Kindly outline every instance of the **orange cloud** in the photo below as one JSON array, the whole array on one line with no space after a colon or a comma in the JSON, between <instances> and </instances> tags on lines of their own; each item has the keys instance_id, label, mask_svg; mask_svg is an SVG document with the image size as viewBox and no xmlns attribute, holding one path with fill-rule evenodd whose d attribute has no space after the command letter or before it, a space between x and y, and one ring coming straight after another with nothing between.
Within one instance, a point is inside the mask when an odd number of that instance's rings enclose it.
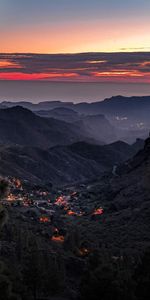
<instances>
[{"instance_id":1,"label":"orange cloud","mask_svg":"<svg viewBox=\"0 0 150 300\"><path fill-rule=\"evenodd\" d=\"M86 63L93 64L97 64L106 63L108 61L104 60L92 60L94 61L90 60L92 61L88 60L90 61L86 61Z\"/></svg>"},{"instance_id":2,"label":"orange cloud","mask_svg":"<svg viewBox=\"0 0 150 300\"><path fill-rule=\"evenodd\" d=\"M0 80L42 80L47 79L45 80L51 79L49 80L54 80L58 78L60 79L67 78L73 78L77 77L77 74L73 73L55 73L51 74L47 73L45 74L43 73L39 74L35 73L31 74L22 73L18 72L12 73L7 72L5 73L0 72Z\"/></svg>"},{"instance_id":3,"label":"orange cloud","mask_svg":"<svg viewBox=\"0 0 150 300\"><path fill-rule=\"evenodd\" d=\"M109 81L140 82L150 82L150 52L114 53L102 53L97 52L93 53L67 54L4 54L0 54L0 80L40 80L63 81L101 81Z\"/></svg>"},{"instance_id":4,"label":"orange cloud","mask_svg":"<svg viewBox=\"0 0 150 300\"><path fill-rule=\"evenodd\" d=\"M1 69L5 68L8 69L11 68L15 68L13 67L17 68L21 68L19 64L12 62L8 60L0 60L0 69L3 68Z\"/></svg>"},{"instance_id":5,"label":"orange cloud","mask_svg":"<svg viewBox=\"0 0 150 300\"><path fill-rule=\"evenodd\" d=\"M125 71L127 70L123 71L113 70L112 71L102 72L96 72L92 74L96 77L116 77L120 76L121 78L121 76L132 77L143 77L145 76L141 73L137 71Z\"/></svg>"}]
</instances>

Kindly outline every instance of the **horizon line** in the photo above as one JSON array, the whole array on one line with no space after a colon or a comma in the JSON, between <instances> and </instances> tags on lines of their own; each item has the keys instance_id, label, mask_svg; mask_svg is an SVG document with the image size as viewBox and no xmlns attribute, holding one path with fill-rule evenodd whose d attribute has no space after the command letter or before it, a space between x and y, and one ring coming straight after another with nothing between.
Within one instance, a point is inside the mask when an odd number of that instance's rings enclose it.
<instances>
[{"instance_id":1,"label":"horizon line","mask_svg":"<svg viewBox=\"0 0 150 300\"><path fill-rule=\"evenodd\" d=\"M87 54L94 54L99 53L103 54L112 53L116 54L127 53L150 53L150 48L149 46L149 51L142 49L144 50L138 50L134 49L127 51L127 49L125 50L115 51L117 50L107 51L87 51L83 52L85 51L73 52L49 52L51 53L47 52L27 52L29 51L25 52L10 52L8 51L4 52L0 52L0 55L7 54L13 54L17 55L20 54L31 55L35 54L40 55L70 55Z\"/></svg>"},{"instance_id":2,"label":"horizon line","mask_svg":"<svg viewBox=\"0 0 150 300\"><path fill-rule=\"evenodd\" d=\"M127 96L119 94L117 95L113 95L109 97L106 97L101 100L94 101L92 102L88 102L84 101L78 102L77 103L73 101L57 100L46 100L40 101L36 103L29 101L22 100L18 101L14 101L6 100L0 101L0 104L2 104L6 102L7 103L30 103L34 105L37 105L43 103L55 102L64 103L70 103L75 105L84 104L89 104L102 102L106 100L109 100L113 98L119 98L117 97L126 98L135 98L133 97L140 98L144 98L142 97L146 98L150 97L150 93L149 95L137 95ZM12 108L10 107L6 107L6 109L8 108Z\"/></svg>"},{"instance_id":3,"label":"horizon line","mask_svg":"<svg viewBox=\"0 0 150 300\"><path fill-rule=\"evenodd\" d=\"M141 85L150 85L150 83L148 82L133 82L129 81L129 82L124 81L120 82L121 81L66 81L68 80L64 81L52 80L36 79L38 80L32 79L0 79L0 83L3 82L27 82L34 83L32 82L41 83L43 82L48 83L55 83L72 84L109 84L126 85L130 84L132 85L136 84Z\"/></svg>"}]
</instances>

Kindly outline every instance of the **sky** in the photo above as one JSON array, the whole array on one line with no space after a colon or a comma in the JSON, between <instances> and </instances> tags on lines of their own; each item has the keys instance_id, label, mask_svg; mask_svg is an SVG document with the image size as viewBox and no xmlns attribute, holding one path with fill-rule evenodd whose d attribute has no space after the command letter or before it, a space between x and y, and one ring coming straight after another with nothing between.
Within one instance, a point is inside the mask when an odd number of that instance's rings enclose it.
<instances>
[{"instance_id":1,"label":"sky","mask_svg":"<svg viewBox=\"0 0 150 300\"><path fill-rule=\"evenodd\" d=\"M45 80L57 81L61 80L70 81L101 81L150 82L150 20L149 16L150 8L150 0L47 0L0 0L0 75L1 80ZM120 56L122 52L125 56Z\"/></svg>"}]
</instances>

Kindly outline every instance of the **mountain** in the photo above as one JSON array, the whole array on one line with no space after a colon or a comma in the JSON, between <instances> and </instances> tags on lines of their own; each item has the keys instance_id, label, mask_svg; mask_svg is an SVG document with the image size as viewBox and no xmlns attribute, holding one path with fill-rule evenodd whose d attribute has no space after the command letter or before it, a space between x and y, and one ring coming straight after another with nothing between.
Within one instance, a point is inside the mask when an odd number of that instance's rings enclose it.
<instances>
[{"instance_id":1,"label":"mountain","mask_svg":"<svg viewBox=\"0 0 150 300\"><path fill-rule=\"evenodd\" d=\"M64 209L51 202L45 207L45 200L42 207L36 203L25 201L23 206L20 201L8 202L5 209L1 204L1 223L6 220L9 213L8 223L1 229L1 260L4 266L2 270L2 289L6 289L9 283L13 282L15 293L9 299L17 299L19 295L25 295L25 299L33 299L30 290L38 282L40 288L37 294L42 294L42 299L83 299L99 299L99 292L101 287L103 299L132 299L139 300L148 299L149 286L150 236L149 232L150 224L150 198L149 194L150 166L150 138L145 143L144 149L128 161L128 168L114 176L106 174L99 182L80 186L78 191L73 187L59 190L57 195L51 194L50 199L57 199L57 203L65 198ZM27 190L28 185L23 186L22 191L13 187L13 193L17 195L30 196L31 189ZM109 148L121 151L129 146L121 142L109 145ZM21 155L26 162L26 149L20 146L16 158L16 164ZM41 150L30 148L30 155L35 157L39 160ZM38 186L32 190L36 196L42 193ZM7 147L8 152L13 152L15 158L17 147L13 150ZM72 149L78 149L79 145L72 145ZM42 156L48 161L43 149ZM2 191L5 182L1 181L1 189ZM36 167L31 164L30 170ZM59 194L66 196L57 198ZM50 279L53 284L49 288ZM7 201L2 201L5 206ZM12 274L16 274L15 279Z\"/></svg>"},{"instance_id":2,"label":"mountain","mask_svg":"<svg viewBox=\"0 0 150 300\"><path fill-rule=\"evenodd\" d=\"M115 135L115 131L113 127L107 119L103 115L91 116L80 116L75 112L72 111L72 110L61 108L61 114L63 112L65 121L63 121L62 114L59 121L58 112L57 110L57 118L43 117L37 115L31 111L19 106L14 107L0 110L0 143L9 144L14 144L30 146L35 146L45 148L51 147L59 144L60 145L70 144L79 141L85 141L93 143L98 143L102 144L111 142L117 139Z\"/></svg>"},{"instance_id":3,"label":"mountain","mask_svg":"<svg viewBox=\"0 0 150 300\"><path fill-rule=\"evenodd\" d=\"M32 184L37 183L46 183L51 182L52 184L61 185L69 183L83 181L89 178L94 178L100 175L104 170L104 168L99 169L99 167L96 162L84 159L83 157L73 153L66 147L57 147L47 150L42 149L34 147L30 147L16 146L8 147L0 146L0 174L4 176L15 176L22 179L31 181Z\"/></svg>"},{"instance_id":4,"label":"mountain","mask_svg":"<svg viewBox=\"0 0 150 300\"><path fill-rule=\"evenodd\" d=\"M73 102L69 102L53 101L46 101L40 102L37 104L32 103L27 101L11 102L7 101L4 101L0 104L4 106L4 107L11 108L15 106L23 106L21 107L26 108L33 111L46 110L50 110L61 107L72 108L73 108L74 105Z\"/></svg>"},{"instance_id":5,"label":"mountain","mask_svg":"<svg viewBox=\"0 0 150 300\"><path fill-rule=\"evenodd\" d=\"M56 108L52 110L48 111L40 111L36 112L39 116L46 117L51 117L56 119L65 121L66 122L73 123L79 127L79 130L83 130L81 131L86 135L100 142L109 143L113 141L117 140L117 135L116 137L115 129L105 117L105 116L100 114L98 115L88 115L80 114L73 110L72 109L60 107L61 108Z\"/></svg>"},{"instance_id":6,"label":"mountain","mask_svg":"<svg viewBox=\"0 0 150 300\"><path fill-rule=\"evenodd\" d=\"M90 103L91 104L84 103L80 104L82 103L76 105L78 111L85 111L88 113L97 114L98 110L101 113L108 115L109 114L126 116L124 115L128 114L132 115L132 114L137 112L142 115L148 109L149 111L150 107L150 96L136 96L128 97L122 96L118 95L120 96L114 96L110 98L103 100L105 101Z\"/></svg>"},{"instance_id":7,"label":"mountain","mask_svg":"<svg viewBox=\"0 0 150 300\"><path fill-rule=\"evenodd\" d=\"M4 176L14 176L25 180L29 180L33 183L45 183L50 182L55 185L61 185L77 183L93 180L101 176L106 172L111 171L115 163L121 163L130 157L136 152L133 147L122 142L119 142L109 145L102 146L89 144L84 142L79 142L74 144L66 146L57 146L46 150L35 147L11 146L0 146L0 174Z\"/></svg>"},{"instance_id":8,"label":"mountain","mask_svg":"<svg viewBox=\"0 0 150 300\"><path fill-rule=\"evenodd\" d=\"M19 106L14 107L6 109L0 109L0 144L15 144L29 146L35 146L43 148L51 147L59 144L60 145L69 144L77 141L84 140L89 140L84 134L78 127L73 124L71 124L58 120L50 118L43 118L36 115L28 109L23 108Z\"/></svg>"},{"instance_id":9,"label":"mountain","mask_svg":"<svg viewBox=\"0 0 150 300\"><path fill-rule=\"evenodd\" d=\"M28 102L19 102L19 105L34 111L38 114L42 114L46 116L52 116L58 119L65 120L70 122L71 119L66 112L64 112L62 108L71 110L81 115L104 115L116 129L117 138L125 141L133 143L136 137L143 138L145 139L148 133L150 126L150 122L149 118L150 112L150 96L135 96L131 97L117 96L112 97L102 101L90 103L77 103L77 104L70 102L52 101L42 102L35 104ZM16 102L14 103L5 101L0 103L6 107L11 107L16 106ZM73 119L74 121L78 117L75 113L72 113ZM55 110L51 112L51 110Z\"/></svg>"},{"instance_id":10,"label":"mountain","mask_svg":"<svg viewBox=\"0 0 150 300\"><path fill-rule=\"evenodd\" d=\"M79 142L72 145L67 146L72 152L82 156L83 157L87 159L92 159L105 168L111 169L116 163L120 163L127 160L128 158L133 156L136 152L136 149L134 149L134 146L128 144L121 141L120 141L110 144L101 146L97 145L94 145L83 142Z\"/></svg>"},{"instance_id":11,"label":"mountain","mask_svg":"<svg viewBox=\"0 0 150 300\"><path fill-rule=\"evenodd\" d=\"M136 96L128 97L122 96L118 95L120 96L114 96L110 98L98 102L88 103L84 102L76 104L72 102L51 101L47 101L39 102L38 104L34 104L30 102L22 102L24 101L19 102L15 102L3 101L1 104L6 107L12 107L18 105L28 109L36 111L43 110L50 110L63 107L72 109L80 113L89 114L104 114L108 115L112 114L126 116L124 115L129 114L131 117L133 113L136 117L137 112L140 116L145 116L146 112L148 117L148 112L150 109L150 96Z\"/></svg>"},{"instance_id":12,"label":"mountain","mask_svg":"<svg viewBox=\"0 0 150 300\"><path fill-rule=\"evenodd\" d=\"M144 148L145 142L145 140L143 139L137 138L136 140L132 145L132 146L135 150L137 152L143 148Z\"/></svg>"},{"instance_id":13,"label":"mountain","mask_svg":"<svg viewBox=\"0 0 150 300\"><path fill-rule=\"evenodd\" d=\"M0 104L0 109L3 109L8 107L6 106L1 103Z\"/></svg>"},{"instance_id":14,"label":"mountain","mask_svg":"<svg viewBox=\"0 0 150 300\"><path fill-rule=\"evenodd\" d=\"M79 124L81 128L83 128L86 133L93 138L98 141L102 141L105 143L109 143L114 141L117 140L117 135L116 137L115 129L111 124L106 118L104 115L90 115L86 116L82 116L80 120L81 121L76 122L76 124Z\"/></svg>"},{"instance_id":15,"label":"mountain","mask_svg":"<svg viewBox=\"0 0 150 300\"><path fill-rule=\"evenodd\" d=\"M85 238L87 240L94 244L99 243L104 245L117 256L133 254L136 255L150 246L150 237L149 233L150 221L150 137L145 142L143 149L138 152L135 156L119 166L118 167L114 175L110 174L103 177L100 181L94 182L90 185L81 193L78 204L81 210L91 211L99 207L103 207L104 211L104 214L94 219L87 215L85 219L80 220L80 230Z\"/></svg>"},{"instance_id":16,"label":"mountain","mask_svg":"<svg viewBox=\"0 0 150 300\"><path fill-rule=\"evenodd\" d=\"M54 118L60 120L73 123L74 122L79 121L81 117L77 112L72 109L65 107L57 107L59 108L55 108L51 110L41 110L36 112L39 116L46 117Z\"/></svg>"}]
</instances>

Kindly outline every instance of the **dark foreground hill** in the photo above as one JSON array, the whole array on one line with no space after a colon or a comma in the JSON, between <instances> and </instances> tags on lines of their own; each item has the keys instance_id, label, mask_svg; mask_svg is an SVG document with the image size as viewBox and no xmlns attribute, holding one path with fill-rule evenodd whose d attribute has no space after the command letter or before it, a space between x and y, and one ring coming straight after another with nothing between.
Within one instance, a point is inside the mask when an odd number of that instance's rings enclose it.
<instances>
[{"instance_id":1,"label":"dark foreground hill","mask_svg":"<svg viewBox=\"0 0 150 300\"><path fill-rule=\"evenodd\" d=\"M143 149L131 159L116 170L116 175L108 175L99 181L87 186L83 193L78 191L75 198L71 203L73 209L84 213L77 216L66 214L66 210L57 208L56 215L47 223L41 223L35 215L33 207L8 207L9 219L1 233L0 270L0 280L3 300L42 300L68 300L72 299L77 300L121 300L142 300L149 299L150 295L149 283L150 279L150 235L149 231L150 225L150 139L147 139ZM115 149L120 149L123 145L117 144Z\"/></svg>"},{"instance_id":2,"label":"dark foreground hill","mask_svg":"<svg viewBox=\"0 0 150 300\"><path fill-rule=\"evenodd\" d=\"M102 207L104 208L104 214L94 222L88 216L84 219L80 230L83 230L83 235L85 234L86 238L93 243L104 244L110 249L111 249L116 253L132 253L136 254L150 246L150 230L149 232L150 224L150 138L145 141L144 149L139 151L133 158L129 160L120 167L118 167L114 176L110 175L105 177L101 181L89 186L85 192L81 196L79 203L83 209L88 209L89 211L95 208Z\"/></svg>"},{"instance_id":3,"label":"dark foreground hill","mask_svg":"<svg viewBox=\"0 0 150 300\"><path fill-rule=\"evenodd\" d=\"M109 145L102 146L89 144L84 142L80 142L66 146L57 146L46 150L35 147L11 146L0 146L0 174L4 176L14 176L23 179L28 180L32 183L46 183L50 182L55 185L62 185L83 182L95 179L100 176L105 172L111 171L115 164L119 164L131 157L137 152L138 145L129 145L120 141ZM140 141L138 146L141 147Z\"/></svg>"}]
</instances>

